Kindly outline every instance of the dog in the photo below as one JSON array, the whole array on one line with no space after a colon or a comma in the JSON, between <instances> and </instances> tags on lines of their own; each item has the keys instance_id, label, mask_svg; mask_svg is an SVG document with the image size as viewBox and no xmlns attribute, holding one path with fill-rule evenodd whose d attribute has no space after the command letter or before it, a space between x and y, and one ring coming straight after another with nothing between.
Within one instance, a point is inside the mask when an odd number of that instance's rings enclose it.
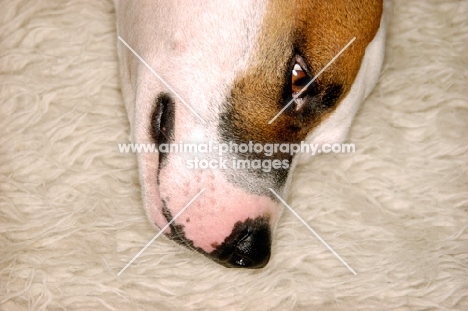
<instances>
[{"instance_id":1,"label":"dog","mask_svg":"<svg viewBox=\"0 0 468 311\"><path fill-rule=\"evenodd\" d=\"M228 147L220 158L220 149L203 152L142 152L137 155L143 200L147 215L152 224L162 229L169 238L227 267L246 268L263 268L270 260L272 237L283 208L276 194L287 196L291 175L298 162L310 160L310 155L277 152L269 155L252 151L252 146L276 146L287 144L313 143L319 145L344 142L357 109L377 83L384 56L385 29L383 0L340 1L298 0L187 1L115 0L118 34L127 45L118 44L123 96L130 121L132 142L159 146L215 143ZM349 42L353 42L318 77L313 79ZM241 169L235 165L237 160L251 163L252 167ZM211 164L207 168L194 167L204 161ZM244 153L238 150L239 146L250 146ZM269 163L271 169L265 169L264 163Z\"/></svg>"}]
</instances>

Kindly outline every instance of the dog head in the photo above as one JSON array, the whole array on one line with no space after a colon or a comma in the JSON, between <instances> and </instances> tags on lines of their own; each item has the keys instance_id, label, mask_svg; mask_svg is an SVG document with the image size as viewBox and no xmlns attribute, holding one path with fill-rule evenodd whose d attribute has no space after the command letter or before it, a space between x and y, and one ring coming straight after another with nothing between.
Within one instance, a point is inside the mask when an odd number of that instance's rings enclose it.
<instances>
[{"instance_id":1,"label":"dog head","mask_svg":"<svg viewBox=\"0 0 468 311\"><path fill-rule=\"evenodd\" d=\"M379 1L362 0L353 2L333 1L271 1L222 2L159 3L157 8L150 2L126 3L118 4L119 32L162 78L157 78L124 47L120 47L124 93L135 142L165 146L163 152L138 154L142 191L147 214L152 223L162 228L172 222L164 232L168 237L228 267L261 268L269 261L273 232L282 210L280 202L270 189L284 196L292 169L297 161L290 152L265 153L265 146L306 142L319 144L341 142L345 137L358 106L376 82L382 60L382 35L376 35L380 26L383 4ZM355 36L355 41L308 87L304 88L337 54ZM300 96L282 111L300 91ZM193 198L204 188L202 193L192 202Z\"/></svg>"}]
</instances>

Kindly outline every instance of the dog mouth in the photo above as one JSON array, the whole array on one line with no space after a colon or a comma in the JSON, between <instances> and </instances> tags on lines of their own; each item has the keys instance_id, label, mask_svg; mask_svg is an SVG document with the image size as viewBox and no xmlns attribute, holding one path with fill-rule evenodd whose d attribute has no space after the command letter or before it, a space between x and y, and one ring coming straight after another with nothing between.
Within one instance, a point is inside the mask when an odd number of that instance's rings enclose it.
<instances>
[{"instance_id":1,"label":"dog mouth","mask_svg":"<svg viewBox=\"0 0 468 311\"><path fill-rule=\"evenodd\" d=\"M269 261L271 254L272 235L268 217L259 217L254 219L248 219L245 221L236 223L230 235L220 244L212 244L214 251L208 253L201 248L194 246L194 242L186 237L183 225L172 222L170 226L171 232L165 235L172 240L190 249L198 252L218 263L228 268L240 268L257 269L265 267ZM169 223L173 218L171 213L167 207L166 203L163 199L163 215Z\"/></svg>"}]
</instances>

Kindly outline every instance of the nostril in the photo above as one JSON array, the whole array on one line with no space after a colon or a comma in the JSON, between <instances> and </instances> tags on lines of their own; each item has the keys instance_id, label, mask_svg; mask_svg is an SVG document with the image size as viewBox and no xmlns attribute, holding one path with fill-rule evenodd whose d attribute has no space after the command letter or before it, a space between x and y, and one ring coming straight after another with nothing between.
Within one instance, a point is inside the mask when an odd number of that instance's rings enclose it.
<instances>
[{"instance_id":1,"label":"nostril","mask_svg":"<svg viewBox=\"0 0 468 311\"><path fill-rule=\"evenodd\" d=\"M244 242L246 240L251 236L252 232L251 227L249 227L243 231L242 232L239 236L235 244L238 245L242 245Z\"/></svg>"}]
</instances>

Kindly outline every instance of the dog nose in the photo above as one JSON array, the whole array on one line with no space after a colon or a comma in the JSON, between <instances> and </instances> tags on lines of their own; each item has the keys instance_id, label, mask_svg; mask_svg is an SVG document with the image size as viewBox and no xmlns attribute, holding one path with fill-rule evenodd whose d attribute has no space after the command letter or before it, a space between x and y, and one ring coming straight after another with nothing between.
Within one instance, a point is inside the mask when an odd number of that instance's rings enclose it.
<instances>
[{"instance_id":1,"label":"dog nose","mask_svg":"<svg viewBox=\"0 0 468 311\"><path fill-rule=\"evenodd\" d=\"M271 235L269 226L267 225L259 228L248 228L244 230L234 244L232 257L227 262L233 266L231 267L246 268L262 268L268 263L271 253Z\"/></svg>"},{"instance_id":2,"label":"dog nose","mask_svg":"<svg viewBox=\"0 0 468 311\"><path fill-rule=\"evenodd\" d=\"M246 221L236 223L230 235L222 244L217 246L215 250L207 255L211 258L225 267L234 268L250 268L252 269L264 267L269 261L271 252L271 232L270 225L267 219L261 217L254 219L247 219Z\"/></svg>"}]
</instances>

